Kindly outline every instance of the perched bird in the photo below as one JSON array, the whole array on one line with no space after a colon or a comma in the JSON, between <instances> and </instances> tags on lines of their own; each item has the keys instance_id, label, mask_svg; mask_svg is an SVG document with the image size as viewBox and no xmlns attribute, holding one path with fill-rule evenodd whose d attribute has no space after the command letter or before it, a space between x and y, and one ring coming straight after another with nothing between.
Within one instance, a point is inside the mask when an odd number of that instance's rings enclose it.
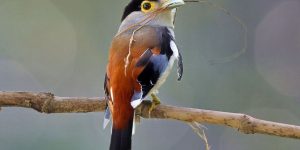
<instances>
[{"instance_id":1,"label":"perched bird","mask_svg":"<svg viewBox=\"0 0 300 150\"><path fill-rule=\"evenodd\" d=\"M112 133L111 137L110 150L131 150L131 139L134 121L134 110L149 93L153 99L151 110L160 103L159 99L155 96L156 92L166 79L172 68L174 61L178 60L177 66L178 80L182 77L183 68L181 55L175 43L174 28L174 21L176 12L176 8L184 4L184 0L131 0L125 8L122 18L122 22L116 35L113 39L110 49L104 85L104 89L107 97L110 101L111 107L106 108L104 126L106 126L112 113Z\"/></svg>"}]
</instances>

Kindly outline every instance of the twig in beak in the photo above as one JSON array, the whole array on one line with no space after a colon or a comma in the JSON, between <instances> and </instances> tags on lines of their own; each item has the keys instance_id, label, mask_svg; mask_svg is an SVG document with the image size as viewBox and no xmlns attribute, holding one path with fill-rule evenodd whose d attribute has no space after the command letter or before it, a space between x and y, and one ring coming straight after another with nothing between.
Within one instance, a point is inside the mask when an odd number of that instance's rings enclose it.
<instances>
[{"instance_id":1,"label":"twig in beak","mask_svg":"<svg viewBox=\"0 0 300 150\"><path fill-rule=\"evenodd\" d=\"M183 1L187 3L192 2L201 2L198 0L185 0Z\"/></svg>"}]
</instances>

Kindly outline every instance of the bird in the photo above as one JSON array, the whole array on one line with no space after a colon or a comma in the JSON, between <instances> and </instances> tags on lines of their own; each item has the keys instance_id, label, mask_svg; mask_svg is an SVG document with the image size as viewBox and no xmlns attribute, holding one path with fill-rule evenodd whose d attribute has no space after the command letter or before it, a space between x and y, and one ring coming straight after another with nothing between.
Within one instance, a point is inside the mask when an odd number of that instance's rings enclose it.
<instances>
[{"instance_id":1,"label":"bird","mask_svg":"<svg viewBox=\"0 0 300 150\"><path fill-rule=\"evenodd\" d=\"M183 65L182 56L175 42L174 25L177 8L185 4L183 0L130 0L123 13L118 31L112 40L109 53L104 83L104 91L108 101L104 117L104 129L112 117L112 130L109 150L131 150L132 144L132 134L134 126L135 110L142 102L146 96L150 95L152 98L152 102L149 113L161 102L156 95L159 88L165 81L170 72L175 61L177 60L177 72L178 76L177 80L181 80L183 72Z\"/></svg>"}]
</instances>

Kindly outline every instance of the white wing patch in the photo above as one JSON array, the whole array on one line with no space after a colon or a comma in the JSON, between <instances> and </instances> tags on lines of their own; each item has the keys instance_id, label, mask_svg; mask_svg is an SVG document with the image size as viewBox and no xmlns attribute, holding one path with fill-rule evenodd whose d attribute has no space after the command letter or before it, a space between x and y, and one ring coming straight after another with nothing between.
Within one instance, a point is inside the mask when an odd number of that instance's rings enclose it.
<instances>
[{"instance_id":1,"label":"white wing patch","mask_svg":"<svg viewBox=\"0 0 300 150\"><path fill-rule=\"evenodd\" d=\"M143 96L143 92L141 90L140 92L134 91L134 93L131 100L131 105L133 108L134 109L139 106L142 102L143 101L142 96Z\"/></svg>"},{"instance_id":2,"label":"white wing patch","mask_svg":"<svg viewBox=\"0 0 300 150\"><path fill-rule=\"evenodd\" d=\"M170 46L173 52L174 57L178 58L179 56L178 48L177 47L174 41L172 39L170 42Z\"/></svg>"}]
</instances>

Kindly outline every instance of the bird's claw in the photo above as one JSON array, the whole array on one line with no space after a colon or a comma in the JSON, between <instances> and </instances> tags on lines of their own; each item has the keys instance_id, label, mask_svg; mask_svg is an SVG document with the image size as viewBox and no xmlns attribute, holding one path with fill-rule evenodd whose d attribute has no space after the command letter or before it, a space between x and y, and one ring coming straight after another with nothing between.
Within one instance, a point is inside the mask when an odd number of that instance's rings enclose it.
<instances>
[{"instance_id":1,"label":"bird's claw","mask_svg":"<svg viewBox=\"0 0 300 150\"><path fill-rule=\"evenodd\" d=\"M151 113L157 106L161 104L160 100L155 94L151 94L152 100L151 107L150 105L149 112L149 118L151 118Z\"/></svg>"}]
</instances>

